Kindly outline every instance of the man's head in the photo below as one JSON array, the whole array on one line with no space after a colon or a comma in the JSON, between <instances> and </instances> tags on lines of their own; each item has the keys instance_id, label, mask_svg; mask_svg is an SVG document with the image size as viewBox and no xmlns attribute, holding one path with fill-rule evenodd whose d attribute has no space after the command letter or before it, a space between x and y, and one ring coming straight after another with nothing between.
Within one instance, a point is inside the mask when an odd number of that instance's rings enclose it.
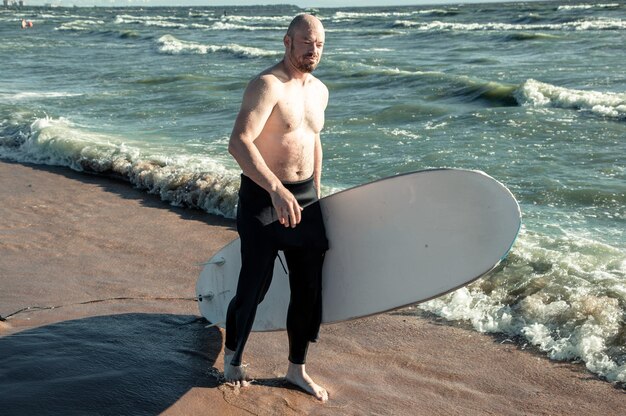
<instances>
[{"instance_id":1,"label":"man's head","mask_svg":"<svg viewBox=\"0 0 626 416\"><path fill-rule=\"evenodd\" d=\"M307 14L302 14L295 17L291 23L284 38L285 52L285 58L298 70L302 72L309 73L316 68L320 61L323 49L325 38L324 28L321 22L314 16Z\"/></svg>"}]
</instances>

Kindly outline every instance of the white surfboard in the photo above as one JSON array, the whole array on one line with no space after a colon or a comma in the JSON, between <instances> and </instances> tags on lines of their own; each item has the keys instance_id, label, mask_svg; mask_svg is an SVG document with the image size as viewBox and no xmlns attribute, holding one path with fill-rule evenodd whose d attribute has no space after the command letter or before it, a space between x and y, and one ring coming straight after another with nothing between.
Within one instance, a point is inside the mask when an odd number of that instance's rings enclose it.
<instances>
[{"instance_id":1,"label":"white surfboard","mask_svg":"<svg viewBox=\"0 0 626 416\"><path fill-rule=\"evenodd\" d=\"M493 269L509 252L521 227L521 216L518 204L507 188L483 172L457 169L434 169L404 174L380 180L343 191L321 199L321 206L330 247L325 259L323 271L323 323L337 322L376 314L425 301L454 290L473 281ZM196 289L201 314L210 322L223 327L228 305L235 293L240 267L240 243L238 238L215 254L205 265L197 282ZM258 308L253 330L260 331L285 329L289 297L288 276L277 258L272 284L264 300Z\"/></svg>"}]
</instances>

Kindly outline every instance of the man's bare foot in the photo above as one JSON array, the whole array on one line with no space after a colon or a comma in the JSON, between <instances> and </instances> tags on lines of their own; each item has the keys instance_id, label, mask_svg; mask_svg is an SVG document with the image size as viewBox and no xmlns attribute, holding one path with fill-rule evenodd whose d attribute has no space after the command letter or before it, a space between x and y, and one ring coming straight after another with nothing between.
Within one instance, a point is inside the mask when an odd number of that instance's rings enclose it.
<instances>
[{"instance_id":1,"label":"man's bare foot","mask_svg":"<svg viewBox=\"0 0 626 416\"><path fill-rule=\"evenodd\" d=\"M314 382L308 375L305 370L305 364L294 364L290 362L287 374L285 378L289 382L299 387L308 393L314 396L319 400L323 402L328 401L328 393L325 389Z\"/></svg>"},{"instance_id":2,"label":"man's bare foot","mask_svg":"<svg viewBox=\"0 0 626 416\"><path fill-rule=\"evenodd\" d=\"M236 386L246 387L250 385L247 376L244 365L237 366L233 366L231 362L234 352L225 347L224 350L224 377L226 382L232 383Z\"/></svg>"}]
</instances>

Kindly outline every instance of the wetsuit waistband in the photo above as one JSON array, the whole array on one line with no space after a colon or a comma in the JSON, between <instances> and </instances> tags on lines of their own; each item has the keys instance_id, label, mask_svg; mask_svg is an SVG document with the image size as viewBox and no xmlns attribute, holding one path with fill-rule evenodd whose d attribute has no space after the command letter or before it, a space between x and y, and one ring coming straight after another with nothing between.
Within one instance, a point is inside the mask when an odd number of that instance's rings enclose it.
<instances>
[{"instance_id":1,"label":"wetsuit waistband","mask_svg":"<svg viewBox=\"0 0 626 416\"><path fill-rule=\"evenodd\" d=\"M318 200L317 193L314 184L314 177L312 176L309 178L301 181L293 182L281 182L296 198L299 204L303 207L310 205ZM247 176L243 174L241 176L240 197L251 197L255 199L257 203L264 201L271 206L271 198L268 192Z\"/></svg>"}]
</instances>

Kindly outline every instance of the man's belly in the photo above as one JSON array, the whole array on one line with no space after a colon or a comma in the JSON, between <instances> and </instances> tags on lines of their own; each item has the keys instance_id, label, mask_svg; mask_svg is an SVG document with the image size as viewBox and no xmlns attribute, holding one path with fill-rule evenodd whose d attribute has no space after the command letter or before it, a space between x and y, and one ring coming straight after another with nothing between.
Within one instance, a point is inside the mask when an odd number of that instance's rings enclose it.
<instances>
[{"instance_id":1,"label":"man's belly","mask_svg":"<svg viewBox=\"0 0 626 416\"><path fill-rule=\"evenodd\" d=\"M313 176L314 168L314 139L305 140L299 139L297 140L284 140L270 144L264 142L261 146L257 145L265 162L272 172L283 182L295 182L307 179Z\"/></svg>"},{"instance_id":2,"label":"man's belly","mask_svg":"<svg viewBox=\"0 0 626 416\"><path fill-rule=\"evenodd\" d=\"M311 178L313 175L313 163L308 164L304 165L286 165L282 163L277 163L275 164L268 164L268 166L277 177L284 183L290 183L302 181Z\"/></svg>"}]
</instances>

